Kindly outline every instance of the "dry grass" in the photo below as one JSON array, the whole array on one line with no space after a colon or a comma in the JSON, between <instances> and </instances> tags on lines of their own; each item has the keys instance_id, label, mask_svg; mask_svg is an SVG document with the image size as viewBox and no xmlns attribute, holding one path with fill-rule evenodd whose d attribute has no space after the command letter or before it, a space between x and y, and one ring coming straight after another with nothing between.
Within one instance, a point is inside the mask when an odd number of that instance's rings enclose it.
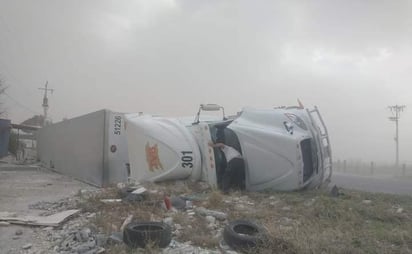
<instances>
[{"instance_id":1,"label":"dry grass","mask_svg":"<svg viewBox=\"0 0 412 254\"><path fill-rule=\"evenodd\" d=\"M264 226L268 230L270 241L265 245L253 250L249 250L248 253L309 253L404 253L412 253L412 197L386 194L375 194L346 190L342 196L332 198L327 191L313 191L285 193L274 192L254 193L243 193L235 192L228 195L223 195L217 191L209 191L203 201L193 202L197 205L227 213L229 220L240 219L250 219ZM164 185L152 185L149 189L159 189L158 193L150 194L146 201L134 203L104 204L100 202L100 198L114 198L119 197L115 189L108 189L78 205L87 211L98 214L93 222L102 232L110 233L118 230L126 217L132 213L137 220L161 220L166 217L172 216L175 223L180 224L184 229L174 239L180 242L190 241L196 246L214 249L218 247L220 239L216 238L212 230L208 228L205 218L196 216L190 217L184 212L179 212L172 215L164 211L159 204L163 199L163 193L176 195L183 194L193 194L190 185L180 184L178 189L172 182ZM108 249L108 253L158 253L156 249L150 248L143 250L130 250L123 246L114 246ZM370 203L362 202L369 199Z\"/></svg>"},{"instance_id":2,"label":"dry grass","mask_svg":"<svg viewBox=\"0 0 412 254\"><path fill-rule=\"evenodd\" d=\"M290 253L412 253L412 197L347 191L346 194L337 198L331 197L326 193L318 191L310 191L305 193L299 192L294 193L250 194L257 200L261 200L262 203L257 205L256 220L266 227L270 233L271 243L277 240L288 243ZM269 209L267 202L268 194L280 199L274 208ZM251 215L247 213L238 214L234 217ZM364 204L362 200L371 200L371 204ZM403 211L399 213L398 207L403 207Z\"/></svg>"},{"instance_id":3,"label":"dry grass","mask_svg":"<svg viewBox=\"0 0 412 254\"><path fill-rule=\"evenodd\" d=\"M217 190L213 190L208 196L207 200L207 204L204 204L208 207L207 208L213 209L217 209L221 208L224 204L222 203L224 198L222 193L221 192Z\"/></svg>"}]
</instances>

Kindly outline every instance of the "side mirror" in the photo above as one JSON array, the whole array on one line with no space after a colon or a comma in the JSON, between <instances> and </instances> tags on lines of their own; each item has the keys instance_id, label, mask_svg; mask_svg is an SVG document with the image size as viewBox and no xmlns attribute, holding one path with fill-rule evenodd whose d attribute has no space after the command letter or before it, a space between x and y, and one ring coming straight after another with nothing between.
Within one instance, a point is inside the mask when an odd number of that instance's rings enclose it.
<instances>
[{"instance_id":1,"label":"side mirror","mask_svg":"<svg viewBox=\"0 0 412 254\"><path fill-rule=\"evenodd\" d=\"M198 124L200 121L200 112L203 111L217 111L222 110L223 116L223 120L225 120L227 119L225 115L224 108L221 106L217 104L200 104L200 106L198 112L196 116L193 124Z\"/></svg>"},{"instance_id":2,"label":"side mirror","mask_svg":"<svg viewBox=\"0 0 412 254\"><path fill-rule=\"evenodd\" d=\"M219 111L219 110L224 108L217 104L201 104L200 107L201 110L206 111Z\"/></svg>"}]
</instances>

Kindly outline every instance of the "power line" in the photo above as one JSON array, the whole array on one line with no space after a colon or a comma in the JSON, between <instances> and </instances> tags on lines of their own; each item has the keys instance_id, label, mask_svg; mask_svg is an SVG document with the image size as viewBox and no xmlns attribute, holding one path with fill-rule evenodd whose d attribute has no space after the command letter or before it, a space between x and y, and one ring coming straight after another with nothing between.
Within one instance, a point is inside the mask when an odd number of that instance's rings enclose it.
<instances>
[{"instance_id":1,"label":"power line","mask_svg":"<svg viewBox=\"0 0 412 254\"><path fill-rule=\"evenodd\" d=\"M17 100L11 96L6 92L4 90L3 94L5 95L14 102L14 103L22 108L23 108L30 112L34 114L38 114L40 115L42 114L33 110L29 107L21 103Z\"/></svg>"},{"instance_id":2,"label":"power line","mask_svg":"<svg viewBox=\"0 0 412 254\"><path fill-rule=\"evenodd\" d=\"M44 124L46 124L47 116L47 112L49 107L48 103L48 99L47 94L50 90L51 93L53 93L54 89L52 89L48 88L48 81L46 81L45 88L39 88L39 90L44 90L43 104L42 104L44 112Z\"/></svg>"}]
</instances>

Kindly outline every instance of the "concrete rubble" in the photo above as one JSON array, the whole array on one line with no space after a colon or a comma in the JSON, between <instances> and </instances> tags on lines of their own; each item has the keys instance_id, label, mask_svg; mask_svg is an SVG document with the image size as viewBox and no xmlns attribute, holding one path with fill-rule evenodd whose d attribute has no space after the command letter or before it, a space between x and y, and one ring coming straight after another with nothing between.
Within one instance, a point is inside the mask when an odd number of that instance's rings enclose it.
<instances>
[{"instance_id":1,"label":"concrete rubble","mask_svg":"<svg viewBox=\"0 0 412 254\"><path fill-rule=\"evenodd\" d=\"M37 238L32 242L28 242L22 243L20 251L14 253L47 254L92 254L105 253L106 249L115 244L124 244L122 240L123 237L122 232L116 232L109 234L102 233L92 222L96 217L96 213L82 211L79 215L66 221L60 227L38 227L33 230ZM221 243L220 248L211 250L193 245L191 242L180 242L174 239L183 233L188 228L193 227L190 225L183 225L174 221L172 215L178 213L188 217L199 216L204 219L210 232L210 237L222 241L222 234L223 228L227 223L227 214L223 212L194 206L190 198L179 196L171 196L170 200L173 209L167 210L164 206L165 216L162 220L171 226L172 230L172 240L168 247L160 250L160 253L176 254L181 253L191 253L214 254L222 253L237 254L228 246ZM47 215L78 207L79 200L86 195L92 195L99 192L91 192L82 191L77 195L52 202L50 201L41 201L30 205L30 209L40 210L42 215ZM122 198L121 202L139 202L146 198L146 189L138 188L138 191L127 191L127 194ZM246 196L246 200L241 198L236 201L228 201L249 206L254 204L248 201ZM21 228L15 231L17 241L24 232ZM124 222L122 227L133 220L133 216L129 215ZM138 249L136 253L140 253Z\"/></svg>"}]
</instances>

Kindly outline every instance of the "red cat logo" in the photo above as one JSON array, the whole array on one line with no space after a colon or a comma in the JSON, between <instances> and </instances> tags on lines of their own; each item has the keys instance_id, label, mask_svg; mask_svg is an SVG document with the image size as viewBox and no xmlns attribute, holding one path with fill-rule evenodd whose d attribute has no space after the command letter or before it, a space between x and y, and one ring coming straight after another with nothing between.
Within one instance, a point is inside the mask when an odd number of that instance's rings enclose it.
<instances>
[{"instance_id":1,"label":"red cat logo","mask_svg":"<svg viewBox=\"0 0 412 254\"><path fill-rule=\"evenodd\" d=\"M163 169L163 167L160 161L158 152L158 148L157 144L156 144L152 146L151 147L149 143L147 143L145 147L146 154L146 158L149 168L149 170L153 172L154 171L157 169Z\"/></svg>"}]
</instances>

